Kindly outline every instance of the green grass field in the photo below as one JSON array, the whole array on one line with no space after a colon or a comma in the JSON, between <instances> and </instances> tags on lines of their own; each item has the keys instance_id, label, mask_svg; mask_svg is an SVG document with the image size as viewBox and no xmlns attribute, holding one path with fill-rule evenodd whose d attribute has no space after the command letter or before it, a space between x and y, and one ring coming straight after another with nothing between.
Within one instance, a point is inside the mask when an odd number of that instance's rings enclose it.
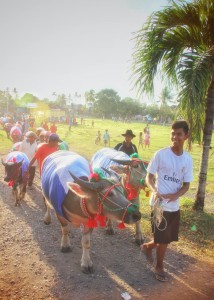
<instances>
[{"instance_id":1,"label":"green grass field","mask_svg":"<svg viewBox=\"0 0 214 300\"><path fill-rule=\"evenodd\" d=\"M214 155L212 149L210 155L207 180L207 193L209 193L210 211L200 212L196 212L192 210L194 198L182 197L181 202L182 217L181 222L181 228L180 241L176 245L180 250L185 248L185 252L197 256L199 255L209 257L214 257L213 248L214 250L214 217L213 213L214 209L214 205L210 199L214 199ZM96 132L100 129L102 136L105 129L108 129L111 139L110 146L113 147L124 139L121 134L128 129L132 129L136 136L132 142L138 146L138 139L140 131L144 131L145 123L130 123L116 122L109 120L94 119L94 127L91 126L92 119L86 119L84 125L73 126L69 132L69 125L57 124L59 137L68 143L71 150L80 154L90 160L93 154L99 149L103 147L103 142L99 145L95 145ZM150 130L151 140L150 149L140 149L139 154L144 160L149 161L153 155L155 151L170 145L170 126L150 125ZM151 238L150 221L150 208L148 198L145 198L145 193L141 192L142 227L144 235ZM197 184L202 148L198 145L193 145L191 153L194 164L194 181L190 187L197 189ZM0 129L0 155L6 154L11 148L12 142L6 138L6 133ZM205 203L209 200L205 199ZM76 121L80 123L79 119Z\"/></svg>"}]
</instances>

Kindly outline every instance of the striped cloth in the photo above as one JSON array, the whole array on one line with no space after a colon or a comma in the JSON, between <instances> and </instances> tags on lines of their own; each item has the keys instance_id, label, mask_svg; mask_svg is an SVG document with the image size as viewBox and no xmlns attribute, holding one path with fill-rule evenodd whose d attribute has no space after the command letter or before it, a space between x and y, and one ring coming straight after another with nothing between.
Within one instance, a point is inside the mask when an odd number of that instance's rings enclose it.
<instances>
[{"instance_id":1,"label":"striped cloth","mask_svg":"<svg viewBox=\"0 0 214 300\"><path fill-rule=\"evenodd\" d=\"M103 167L107 169L112 165L120 165L111 160L112 159L127 160L127 161L132 159L125 153L121 151L118 151L114 149L108 148L103 148L99 150L93 155L93 156L91 160L91 165L93 170L97 168L99 168ZM110 176L103 171L105 176L108 177Z\"/></svg>"},{"instance_id":2,"label":"striped cloth","mask_svg":"<svg viewBox=\"0 0 214 300\"><path fill-rule=\"evenodd\" d=\"M52 205L57 213L64 217L65 217L62 210L62 204L68 192L67 182L73 182L73 179L69 173L70 170L75 176L79 177L84 176L88 178L90 174L90 166L87 160L81 156L73 152L67 151L57 151L47 157L44 161L42 167L42 177L41 175L42 190L44 195L49 201Z\"/></svg>"},{"instance_id":3,"label":"striped cloth","mask_svg":"<svg viewBox=\"0 0 214 300\"><path fill-rule=\"evenodd\" d=\"M22 177L24 177L26 171L27 171L29 164L29 160L27 156L23 153L18 151L14 151L14 152L9 153L6 158L6 163L11 162L16 162L18 163L22 161L23 159L22 168Z\"/></svg>"}]
</instances>

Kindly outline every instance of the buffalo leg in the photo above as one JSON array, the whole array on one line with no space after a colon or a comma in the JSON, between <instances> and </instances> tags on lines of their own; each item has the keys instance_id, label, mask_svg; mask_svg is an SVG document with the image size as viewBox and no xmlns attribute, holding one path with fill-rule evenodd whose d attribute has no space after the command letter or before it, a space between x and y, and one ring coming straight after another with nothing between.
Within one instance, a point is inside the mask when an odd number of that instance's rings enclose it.
<instances>
[{"instance_id":1,"label":"buffalo leg","mask_svg":"<svg viewBox=\"0 0 214 300\"><path fill-rule=\"evenodd\" d=\"M82 272L87 274L89 273L93 273L93 263L90 257L90 240L91 234L93 229L90 229L86 227L84 227L82 235L82 241L81 239L83 252L82 254L81 263L81 268Z\"/></svg>"},{"instance_id":2,"label":"buffalo leg","mask_svg":"<svg viewBox=\"0 0 214 300\"><path fill-rule=\"evenodd\" d=\"M135 243L138 245L144 244L143 243L144 241L141 229L141 225L140 221L137 221L135 225L136 227Z\"/></svg>"},{"instance_id":3,"label":"buffalo leg","mask_svg":"<svg viewBox=\"0 0 214 300\"><path fill-rule=\"evenodd\" d=\"M110 235L114 235L115 232L114 231L111 219L107 219L106 224L106 234Z\"/></svg>"},{"instance_id":4,"label":"buffalo leg","mask_svg":"<svg viewBox=\"0 0 214 300\"><path fill-rule=\"evenodd\" d=\"M70 230L69 229L69 224L66 219L61 216L57 214L57 217L61 225L62 236L61 241L61 252L67 252L71 251L71 246L70 239L68 235Z\"/></svg>"},{"instance_id":5,"label":"buffalo leg","mask_svg":"<svg viewBox=\"0 0 214 300\"><path fill-rule=\"evenodd\" d=\"M19 187L20 192L19 193L19 197L18 195L19 199L19 203L20 202L24 199L26 192L26 184L21 184Z\"/></svg>"},{"instance_id":6,"label":"buffalo leg","mask_svg":"<svg viewBox=\"0 0 214 300\"><path fill-rule=\"evenodd\" d=\"M18 191L16 187L15 189L13 189L12 193L15 199L15 206L19 206L20 205Z\"/></svg>"},{"instance_id":7,"label":"buffalo leg","mask_svg":"<svg viewBox=\"0 0 214 300\"><path fill-rule=\"evenodd\" d=\"M144 241L141 228L141 222L139 221L137 221L135 225L136 230L135 241L136 244L139 245L143 244ZM139 198L140 197L136 198L137 199L133 201L133 203L138 205L139 208Z\"/></svg>"},{"instance_id":8,"label":"buffalo leg","mask_svg":"<svg viewBox=\"0 0 214 300\"><path fill-rule=\"evenodd\" d=\"M51 211L50 213L51 209L50 206L44 196L43 199L45 203L46 208L46 212L44 218L44 222L47 226L48 225L51 223Z\"/></svg>"}]
</instances>

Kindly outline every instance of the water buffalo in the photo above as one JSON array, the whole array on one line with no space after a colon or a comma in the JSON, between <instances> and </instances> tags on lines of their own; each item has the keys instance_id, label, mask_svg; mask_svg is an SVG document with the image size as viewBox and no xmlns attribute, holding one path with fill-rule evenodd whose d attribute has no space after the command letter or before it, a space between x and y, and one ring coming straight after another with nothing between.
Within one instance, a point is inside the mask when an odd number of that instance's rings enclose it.
<instances>
[{"instance_id":1,"label":"water buffalo","mask_svg":"<svg viewBox=\"0 0 214 300\"><path fill-rule=\"evenodd\" d=\"M80 227L82 231L82 245L83 251L81 261L81 268L82 272L87 273L93 272L93 264L89 254L90 246L90 236L94 227L95 227L98 220L102 226L106 217L118 220L128 224L132 224L140 220L141 215L137 207L128 201L124 195L119 182L111 178L107 179L97 174L93 174L91 181L87 181L91 173L91 168L87 160L81 156L73 152L67 151L57 151L46 158L43 163L41 180L42 184L42 189L47 205L47 209L44 220L47 225L51 222L50 208L51 206L55 209L57 217L61 225L62 234L61 245L61 252L70 251L70 241L68 236L69 230L69 222L76 227Z\"/></svg>"},{"instance_id":2,"label":"water buffalo","mask_svg":"<svg viewBox=\"0 0 214 300\"><path fill-rule=\"evenodd\" d=\"M16 151L9 153L7 157L5 163L2 159L2 163L5 167L5 176L4 181L8 182L8 185L12 187L14 196L15 196L15 206L21 205L20 204L21 200L23 200L25 196L26 191L27 179L28 181L27 170L29 165L29 161L27 157L24 153L17 151Z\"/></svg>"},{"instance_id":3,"label":"water buffalo","mask_svg":"<svg viewBox=\"0 0 214 300\"><path fill-rule=\"evenodd\" d=\"M109 148L102 148L96 152L93 156L91 160L92 169L101 168L106 168L106 174L108 177L111 173L107 172L107 170L113 170L116 174L116 175L121 177L121 182L124 189L124 192L128 200L135 204L139 205L139 193L141 188L145 187L144 181L147 173L146 168L144 163L141 159L135 158L137 159L131 159L126 153ZM136 222L136 232L135 241L138 245L143 243L143 238L141 229L140 222ZM107 225L107 231L106 229L107 234L114 234L114 229L113 229L111 220L108 220Z\"/></svg>"}]
</instances>

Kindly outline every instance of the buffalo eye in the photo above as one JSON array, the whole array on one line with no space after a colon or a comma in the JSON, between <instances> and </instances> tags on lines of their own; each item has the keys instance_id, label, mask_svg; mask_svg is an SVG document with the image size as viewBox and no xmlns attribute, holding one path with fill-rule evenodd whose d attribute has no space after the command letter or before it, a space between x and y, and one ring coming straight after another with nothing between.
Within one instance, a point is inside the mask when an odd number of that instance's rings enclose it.
<instances>
[{"instance_id":1,"label":"buffalo eye","mask_svg":"<svg viewBox=\"0 0 214 300\"><path fill-rule=\"evenodd\" d=\"M138 164L134 164L133 167L134 168L138 168Z\"/></svg>"}]
</instances>

